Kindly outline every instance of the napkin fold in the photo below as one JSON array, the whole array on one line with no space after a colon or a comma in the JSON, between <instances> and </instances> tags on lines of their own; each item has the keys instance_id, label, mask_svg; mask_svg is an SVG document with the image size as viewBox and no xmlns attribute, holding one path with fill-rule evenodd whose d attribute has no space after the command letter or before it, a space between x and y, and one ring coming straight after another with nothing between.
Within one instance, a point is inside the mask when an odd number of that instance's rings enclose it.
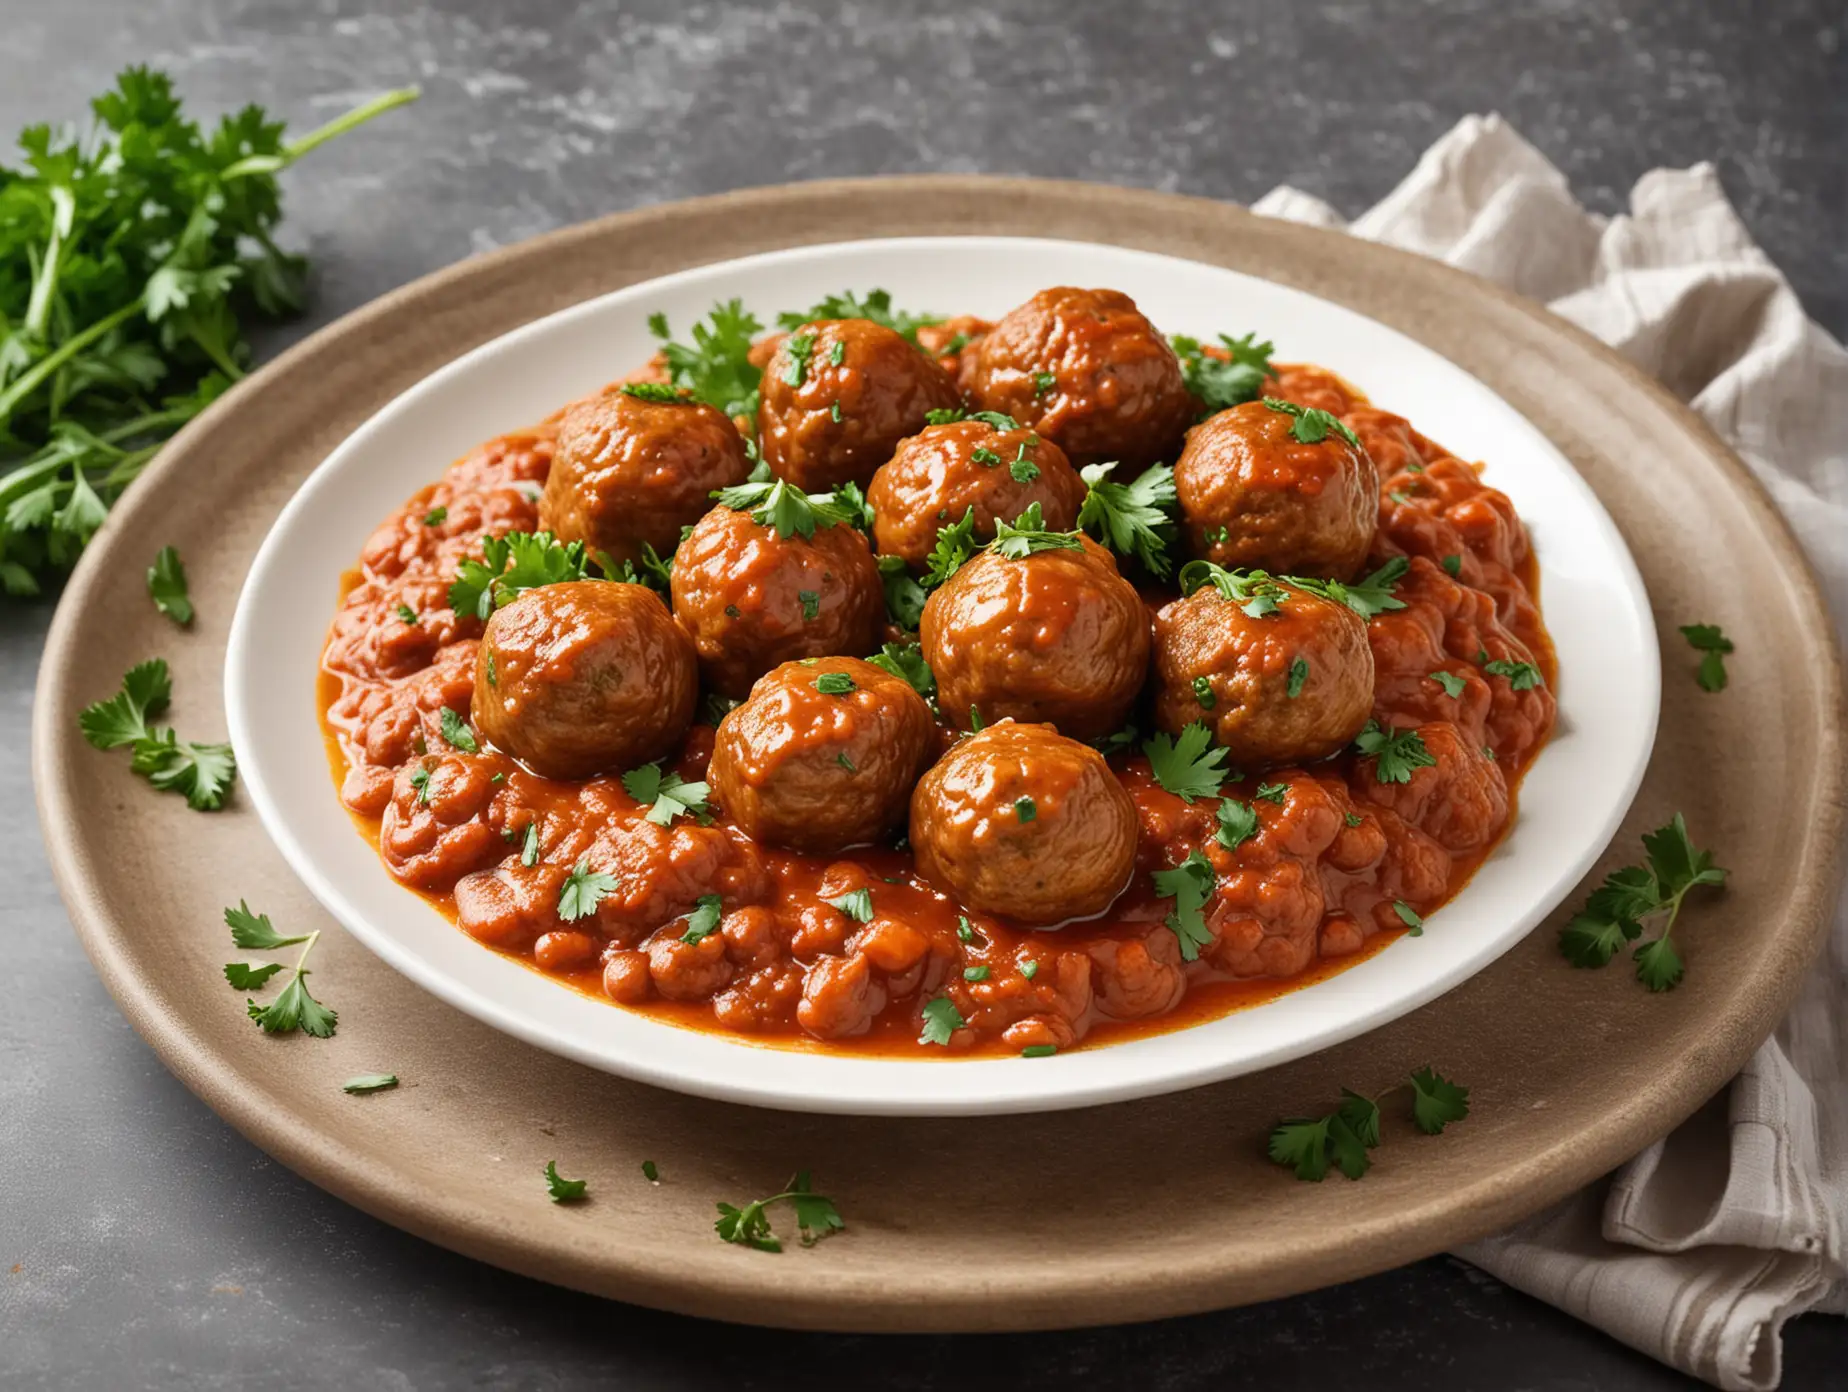
<instances>
[{"instance_id":1,"label":"napkin fold","mask_svg":"<svg viewBox=\"0 0 1848 1392\"><path fill-rule=\"evenodd\" d=\"M1632 189L1629 213L1607 219L1580 206L1561 172L1498 116L1467 117L1431 148L1399 187L1351 224L1324 202L1286 186L1258 201L1255 212L1344 231L1440 259L1535 299L1603 340L1680 396L1739 453L1784 512L1830 596L1836 627L1848 641L1848 352L1808 316L1785 278L1752 240L1708 164L1648 172ZM1828 948L1786 1019L1725 1092L1673 1133L1600 1182L1518 1227L1460 1250L1457 1255L1670 1365L1723 1388L1754 1392L1780 1383L1782 1324L1812 1309L1848 1315L1848 913L1839 904Z\"/></svg>"}]
</instances>

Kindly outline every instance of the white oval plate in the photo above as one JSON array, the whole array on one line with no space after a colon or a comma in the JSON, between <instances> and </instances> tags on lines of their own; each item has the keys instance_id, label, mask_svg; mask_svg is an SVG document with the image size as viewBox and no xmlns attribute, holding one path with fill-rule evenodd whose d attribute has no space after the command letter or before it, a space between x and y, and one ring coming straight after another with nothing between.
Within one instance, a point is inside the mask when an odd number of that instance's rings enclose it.
<instances>
[{"instance_id":1,"label":"white oval plate","mask_svg":"<svg viewBox=\"0 0 1848 1392\"><path fill-rule=\"evenodd\" d=\"M547 317L466 354L388 405L337 448L287 505L260 549L244 586L228 641L227 719L248 793L282 854L324 907L386 962L450 1003L512 1036L607 1071L676 1090L742 1103L816 1112L940 1115L1021 1112L1099 1104L1188 1088L1264 1068L1353 1037L1424 1004L1494 961L1562 901L1609 842L1639 785L1654 738L1659 698L1657 643L1642 580L1612 521L1560 452L1508 404L1448 360L1382 324L1294 289L1180 259L1084 243L1004 238L916 238L807 247L708 266L632 287ZM379 521L476 443L530 423L630 370L653 352L645 317L662 310L680 335L717 300L738 296L764 320L843 289L887 288L904 307L995 315L1056 283L1123 289L1163 330L1201 336L1254 330L1277 343L1279 361L1313 361L1337 372L1463 458L1488 461L1484 477L1513 498L1541 560L1543 605L1560 664L1558 729L1522 784L1517 825L1459 895L1410 936L1330 979L1209 1023L1126 1043L1039 1059L912 1060L826 1056L673 1027L580 994L479 945L390 877L340 805L331 784L315 705L316 671L339 580Z\"/></svg>"}]
</instances>

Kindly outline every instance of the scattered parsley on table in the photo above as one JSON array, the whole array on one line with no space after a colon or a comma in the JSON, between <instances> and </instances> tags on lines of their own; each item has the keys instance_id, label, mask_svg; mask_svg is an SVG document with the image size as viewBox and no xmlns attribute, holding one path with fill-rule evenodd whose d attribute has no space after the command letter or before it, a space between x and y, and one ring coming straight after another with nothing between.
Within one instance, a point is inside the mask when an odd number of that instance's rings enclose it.
<instances>
[{"instance_id":1,"label":"scattered parsley on table","mask_svg":"<svg viewBox=\"0 0 1848 1392\"><path fill-rule=\"evenodd\" d=\"M300 1031L316 1038L332 1037L337 1026L337 1012L319 1003L308 990L306 961L319 938L319 930L291 937L277 933L267 915L252 912L244 900L235 908L226 908L223 915L235 946L246 951L268 952L299 944L303 948L295 961L289 981L279 995L266 1006L247 998L247 1014L265 1034L280 1034ZM278 962L253 967L245 963L229 963L222 969L229 984L237 990L262 990L277 973L286 969Z\"/></svg>"},{"instance_id":2,"label":"scattered parsley on table","mask_svg":"<svg viewBox=\"0 0 1848 1392\"><path fill-rule=\"evenodd\" d=\"M132 769L159 790L180 793L195 811L221 810L236 775L236 758L230 744L181 741L174 730L149 723L170 705L172 684L168 666L163 659L150 659L129 669L116 696L84 708L79 717L80 731L91 745L101 750L130 746Z\"/></svg>"},{"instance_id":3,"label":"scattered parsley on table","mask_svg":"<svg viewBox=\"0 0 1848 1392\"><path fill-rule=\"evenodd\" d=\"M1697 672L1697 680L1702 689L1710 693L1718 693L1726 688L1728 677L1724 658L1734 651L1734 644L1717 625L1693 624L1682 626L1679 630L1691 647L1703 654Z\"/></svg>"},{"instance_id":4,"label":"scattered parsley on table","mask_svg":"<svg viewBox=\"0 0 1848 1392\"><path fill-rule=\"evenodd\" d=\"M1405 1088L1411 1090L1414 1124L1426 1134L1435 1135L1469 1115L1468 1089L1448 1080L1427 1066L1412 1073L1407 1081L1370 1098L1344 1088L1337 1109L1321 1117L1284 1120L1272 1131L1268 1145L1269 1158L1276 1163L1293 1170L1298 1180L1321 1182L1331 1163L1351 1180L1359 1180L1372 1165L1370 1151L1380 1146L1381 1100Z\"/></svg>"},{"instance_id":5,"label":"scattered parsley on table","mask_svg":"<svg viewBox=\"0 0 1848 1392\"><path fill-rule=\"evenodd\" d=\"M557 1169L556 1161L548 1161L543 1173L549 1197L553 1203L562 1203L577 1200L585 1197L587 1189L587 1181L562 1178Z\"/></svg>"},{"instance_id":6,"label":"scattered parsley on table","mask_svg":"<svg viewBox=\"0 0 1848 1392\"><path fill-rule=\"evenodd\" d=\"M1729 872L1714 865L1711 853L1697 849L1691 841L1682 814L1677 812L1669 823L1642 837L1647 862L1615 869L1560 932L1560 952L1577 968L1600 968L1608 964L1622 947L1642 937L1644 920L1664 913L1659 933L1633 950L1637 978L1653 993L1671 989L1681 981L1685 968L1670 936L1687 893L1697 886L1723 886Z\"/></svg>"},{"instance_id":7,"label":"scattered parsley on table","mask_svg":"<svg viewBox=\"0 0 1848 1392\"><path fill-rule=\"evenodd\" d=\"M717 1203L719 1216L714 1225L717 1235L725 1242L748 1246L764 1252L780 1252L783 1246L770 1226L768 1211L775 1204L786 1202L793 1208L802 1245L809 1246L846 1226L834 1202L813 1190L809 1171L797 1172L782 1192L747 1204L741 1207L722 1202Z\"/></svg>"}]
</instances>

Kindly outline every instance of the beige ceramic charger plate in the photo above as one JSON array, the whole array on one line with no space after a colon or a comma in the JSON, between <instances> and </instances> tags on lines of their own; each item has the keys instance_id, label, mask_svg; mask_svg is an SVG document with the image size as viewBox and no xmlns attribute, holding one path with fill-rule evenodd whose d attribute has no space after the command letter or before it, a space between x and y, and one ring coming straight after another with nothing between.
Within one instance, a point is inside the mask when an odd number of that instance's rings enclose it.
<instances>
[{"instance_id":1,"label":"beige ceramic charger plate","mask_svg":"<svg viewBox=\"0 0 1848 1392\"><path fill-rule=\"evenodd\" d=\"M1050 1327L1144 1319L1278 1296L1390 1267L1494 1231L1592 1180L1671 1128L1719 1089L1772 1027L1820 945L1838 881L1843 825L1843 685L1821 598L1786 529L1740 463L1659 387L1539 308L1440 265L1202 200L1084 185L960 177L831 182L745 192L616 216L463 263L350 315L251 377L172 444L110 519L72 580L49 639L37 700L35 778L53 867L86 948L124 1011L179 1078L251 1139L306 1177L372 1214L448 1247L530 1275L654 1307L787 1326L916 1331ZM812 1117L753 1110L651 1090L505 1038L421 991L347 938L292 877L245 802L205 817L129 776L125 754L91 751L77 735L78 709L111 693L129 662L156 653L173 663L176 725L195 739L222 734L222 649L238 588L258 544L290 493L345 435L394 396L464 351L542 314L646 278L776 247L883 236L973 233L1084 239L1179 255L1287 283L1369 314L1449 356L1527 414L1579 468L1618 523L1647 581L1662 642L1664 701L1658 749L1607 869L1678 808L1733 874L1725 894L1692 900L1677 931L1690 969L1679 991L1651 997L1622 965L1575 972L1556 953L1552 922L1458 990L1381 1030L1261 1075L1152 1100L1063 1113L955 1120ZM1472 1087L1473 1115L1440 1139L1417 1136L1390 1105L1386 1142L1366 1180L1302 1184L1264 1159L1263 1139L1277 1117L1329 1106L1345 1084L1373 1092L1428 1062ZM294 931L322 927L314 986L342 1019L333 1040L261 1037L218 972L229 950L220 908L243 897ZM771 1194L799 1167L839 1203L849 1231L815 1249L767 1255L716 1240L713 1203ZM191 573L200 619L184 634L154 613L141 577L161 544L178 544ZM1717 621L1740 641L1726 693L1703 694L1677 624ZM587 1203L547 1203L539 1172L550 1159L591 1185ZM397 1091L350 1098L339 1083L372 1070L401 1075Z\"/></svg>"}]
</instances>

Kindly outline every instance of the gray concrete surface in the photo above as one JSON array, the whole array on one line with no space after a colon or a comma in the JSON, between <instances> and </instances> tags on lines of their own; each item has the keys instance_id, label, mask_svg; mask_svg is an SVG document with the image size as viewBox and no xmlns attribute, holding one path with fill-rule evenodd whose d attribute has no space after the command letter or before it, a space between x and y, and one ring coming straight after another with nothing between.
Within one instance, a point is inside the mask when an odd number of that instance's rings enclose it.
<instances>
[{"instance_id":1,"label":"gray concrete surface","mask_svg":"<svg viewBox=\"0 0 1848 1392\"><path fill-rule=\"evenodd\" d=\"M380 88L421 81L423 102L322 153L289 176L290 236L320 268L314 311L270 347L456 258L608 210L782 179L919 170L977 170L1084 178L1249 201L1286 179L1358 212L1464 112L1500 109L1566 171L1584 198L1610 212L1647 167L1713 159L1746 219L1825 325L1848 332L1848 88L1844 5L1561 0L1216 5L1038 0L1017 4L573 4L558 0L411 5L330 0L4 0L0 5L0 128L81 114L81 101L130 61L166 66L200 110L261 99L301 129ZM1678 1386L1678 1376L1445 1258L1264 1308L1124 1328L1032 1337L878 1339L777 1334L668 1317L562 1292L448 1255L346 1208L255 1151L172 1080L116 1012L76 945L46 871L25 761L32 683L50 606L8 604L0 616L0 1090L0 1385L9 1388L945 1388L995 1385L1229 1389L1289 1387L1618 1389ZM1789 1330L1789 1388L1848 1388L1848 1323L1810 1318Z\"/></svg>"}]
</instances>

